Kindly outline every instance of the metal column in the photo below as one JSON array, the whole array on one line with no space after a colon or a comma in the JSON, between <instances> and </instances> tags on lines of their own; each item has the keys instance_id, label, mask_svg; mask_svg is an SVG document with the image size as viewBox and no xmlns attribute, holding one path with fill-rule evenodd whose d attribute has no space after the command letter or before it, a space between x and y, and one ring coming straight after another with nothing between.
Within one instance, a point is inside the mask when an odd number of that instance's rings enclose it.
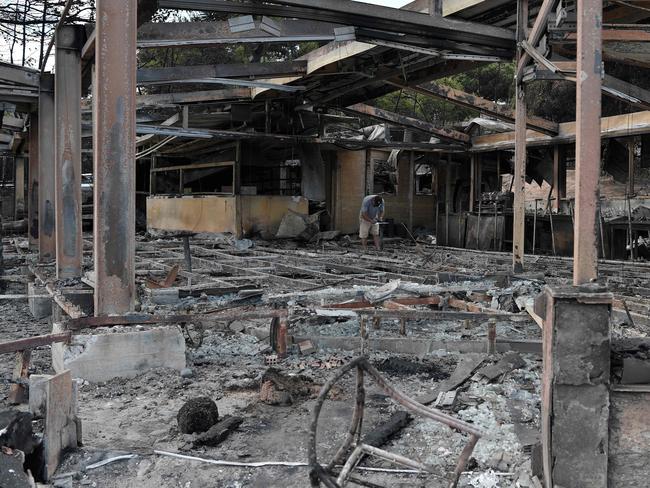
<instances>
[{"instance_id":1,"label":"metal column","mask_svg":"<svg viewBox=\"0 0 650 488\"><path fill-rule=\"evenodd\" d=\"M57 278L62 279L82 276L82 238L81 173L81 69L80 50L83 45L83 26L61 26L56 32L55 77L55 111L56 115L55 144L56 162L55 166L56 232L56 260Z\"/></svg>"},{"instance_id":2,"label":"metal column","mask_svg":"<svg viewBox=\"0 0 650 488\"><path fill-rule=\"evenodd\" d=\"M559 211L561 207L561 201L566 198L566 165L565 148L560 145L554 145L553 150L553 162L552 189L553 191L552 196L554 199L552 203L554 210Z\"/></svg>"},{"instance_id":3,"label":"metal column","mask_svg":"<svg viewBox=\"0 0 650 488\"><path fill-rule=\"evenodd\" d=\"M38 249L38 208L39 164L39 133L38 128L39 120L37 111L30 114L29 141L29 156L28 189L27 203L28 211L28 227L29 247L34 250Z\"/></svg>"},{"instance_id":4,"label":"metal column","mask_svg":"<svg viewBox=\"0 0 650 488\"><path fill-rule=\"evenodd\" d=\"M54 111L54 76L47 73L41 76L39 99L38 133L39 137L39 189L38 193L39 207L38 213L39 217L38 225L39 245L39 262L44 263L53 261L56 253L55 230L55 190Z\"/></svg>"},{"instance_id":5,"label":"metal column","mask_svg":"<svg viewBox=\"0 0 650 488\"><path fill-rule=\"evenodd\" d=\"M524 86L522 80L517 79L515 89L516 106L515 111L515 155L513 187L514 191L513 214L513 271L518 272L523 271L525 246L525 202L526 164L527 160L526 149L527 113ZM528 13L528 0L519 0L517 6L517 39L519 43L527 37ZM519 47L517 53L518 62L523 53L523 49Z\"/></svg>"},{"instance_id":6,"label":"metal column","mask_svg":"<svg viewBox=\"0 0 650 488\"><path fill-rule=\"evenodd\" d=\"M96 64L94 88L94 227L95 315L120 314L133 310L135 298L135 265L134 261L135 239L135 98L136 76L136 0L97 0L96 6L97 12L95 56Z\"/></svg>"},{"instance_id":7,"label":"metal column","mask_svg":"<svg viewBox=\"0 0 650 488\"><path fill-rule=\"evenodd\" d=\"M574 264L573 283L577 286L597 278L598 255L597 244L598 229L597 220L598 186L601 158L601 139L600 134L601 104L602 60L602 0L579 0L577 7L577 64L576 125L576 197L574 239Z\"/></svg>"},{"instance_id":8,"label":"metal column","mask_svg":"<svg viewBox=\"0 0 650 488\"><path fill-rule=\"evenodd\" d=\"M627 191L630 198L635 194L635 169L634 164L635 160L634 153L634 139L630 139L632 140L627 141L628 157L628 186Z\"/></svg>"},{"instance_id":9,"label":"metal column","mask_svg":"<svg viewBox=\"0 0 650 488\"><path fill-rule=\"evenodd\" d=\"M409 170L410 178L408 200L408 226L411 233L413 232L413 212L414 196L416 189L416 174L414 158L414 152L410 150L409 159Z\"/></svg>"},{"instance_id":10,"label":"metal column","mask_svg":"<svg viewBox=\"0 0 650 488\"><path fill-rule=\"evenodd\" d=\"M469 204L469 212L473 212L476 196L476 183L477 155L473 153L470 157L470 181Z\"/></svg>"}]
</instances>

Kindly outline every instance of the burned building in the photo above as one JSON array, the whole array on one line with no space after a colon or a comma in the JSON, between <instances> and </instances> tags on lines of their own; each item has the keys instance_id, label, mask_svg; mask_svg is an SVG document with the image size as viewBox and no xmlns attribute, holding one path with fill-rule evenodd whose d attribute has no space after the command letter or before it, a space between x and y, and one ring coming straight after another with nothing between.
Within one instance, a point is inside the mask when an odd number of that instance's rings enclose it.
<instances>
[{"instance_id":1,"label":"burned building","mask_svg":"<svg viewBox=\"0 0 650 488\"><path fill-rule=\"evenodd\" d=\"M0 13L14 29L9 63L0 62L0 198L2 222L0 352L4 370L0 419L0 486L305 486L566 487L636 487L646 485L649 430L645 421L649 394L650 254L650 109L647 9L638 2L530 0L418 0L393 7L347 0L102 0L56 4L18 0ZM28 26L42 25L38 68L28 66ZM366 250L359 219L379 231L378 249ZM369 194L382 197L378 223L360 205ZM16 64L14 49L23 42L23 64Z\"/></svg>"}]
</instances>

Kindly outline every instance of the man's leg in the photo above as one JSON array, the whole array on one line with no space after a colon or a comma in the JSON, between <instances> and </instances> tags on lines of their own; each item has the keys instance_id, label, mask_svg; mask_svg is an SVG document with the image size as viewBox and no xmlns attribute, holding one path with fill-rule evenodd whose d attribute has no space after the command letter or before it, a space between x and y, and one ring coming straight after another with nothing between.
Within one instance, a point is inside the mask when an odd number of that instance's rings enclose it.
<instances>
[{"instance_id":1,"label":"man's leg","mask_svg":"<svg viewBox=\"0 0 650 488\"><path fill-rule=\"evenodd\" d=\"M359 224L359 235L364 251L367 250L367 239L370 228L370 227L369 223L362 219L360 219Z\"/></svg>"},{"instance_id":2,"label":"man's leg","mask_svg":"<svg viewBox=\"0 0 650 488\"><path fill-rule=\"evenodd\" d=\"M375 246L375 247L378 251L381 250L381 244L380 237L379 224L376 223L371 226L370 232L372 233Z\"/></svg>"},{"instance_id":3,"label":"man's leg","mask_svg":"<svg viewBox=\"0 0 650 488\"><path fill-rule=\"evenodd\" d=\"M375 246L378 251L381 250L381 244L380 237L378 234L374 234L373 237Z\"/></svg>"}]
</instances>

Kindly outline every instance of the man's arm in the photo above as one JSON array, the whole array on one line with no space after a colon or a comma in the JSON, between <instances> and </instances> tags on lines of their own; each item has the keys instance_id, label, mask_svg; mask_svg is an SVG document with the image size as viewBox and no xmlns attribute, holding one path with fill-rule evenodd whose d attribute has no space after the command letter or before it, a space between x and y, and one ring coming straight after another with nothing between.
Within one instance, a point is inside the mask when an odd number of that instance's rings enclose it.
<instances>
[{"instance_id":1,"label":"man's arm","mask_svg":"<svg viewBox=\"0 0 650 488\"><path fill-rule=\"evenodd\" d=\"M362 218L368 222L373 223L374 223L374 220L368 215L367 211L364 211L362 214Z\"/></svg>"}]
</instances>

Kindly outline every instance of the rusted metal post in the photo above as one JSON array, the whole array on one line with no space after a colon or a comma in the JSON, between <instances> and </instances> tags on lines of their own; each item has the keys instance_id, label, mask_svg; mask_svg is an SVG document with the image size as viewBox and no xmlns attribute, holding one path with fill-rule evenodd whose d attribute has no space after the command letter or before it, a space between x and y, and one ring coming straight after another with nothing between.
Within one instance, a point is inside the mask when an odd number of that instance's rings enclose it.
<instances>
[{"instance_id":1,"label":"rusted metal post","mask_svg":"<svg viewBox=\"0 0 650 488\"><path fill-rule=\"evenodd\" d=\"M635 192L635 179L634 156L634 139L630 139L632 140L627 141L628 157L628 195L634 196Z\"/></svg>"},{"instance_id":2,"label":"rusted metal post","mask_svg":"<svg viewBox=\"0 0 650 488\"><path fill-rule=\"evenodd\" d=\"M55 78L55 115L56 119L55 138L55 191L56 259L57 279L80 277L82 273L82 248L81 163L81 62L80 51L83 45L83 26L64 25L56 31Z\"/></svg>"},{"instance_id":3,"label":"rusted metal post","mask_svg":"<svg viewBox=\"0 0 650 488\"><path fill-rule=\"evenodd\" d=\"M598 234L597 223L598 183L600 171L601 155L600 123L601 117L602 49L602 0L579 0L577 10L577 82L576 105L576 196L574 242L574 264L573 281L575 286L590 282L597 278L598 266L597 238Z\"/></svg>"},{"instance_id":4,"label":"rusted metal post","mask_svg":"<svg viewBox=\"0 0 650 488\"><path fill-rule=\"evenodd\" d=\"M469 208L469 212L473 212L476 198L476 185L477 175L476 177L477 169L477 155L472 153L470 161L470 181Z\"/></svg>"},{"instance_id":5,"label":"rusted metal post","mask_svg":"<svg viewBox=\"0 0 650 488\"><path fill-rule=\"evenodd\" d=\"M55 171L54 112L54 75L45 72L40 79L38 128L39 144L39 190L38 194L39 204L38 214L39 218L39 262L44 263L51 262L55 257L56 250L55 231Z\"/></svg>"},{"instance_id":6,"label":"rusted metal post","mask_svg":"<svg viewBox=\"0 0 650 488\"><path fill-rule=\"evenodd\" d=\"M410 179L408 199L408 226L411 233L413 232L413 212L414 196L416 189L416 172L415 167L414 152L410 150L409 159L409 177Z\"/></svg>"},{"instance_id":7,"label":"rusted metal post","mask_svg":"<svg viewBox=\"0 0 650 488\"><path fill-rule=\"evenodd\" d=\"M487 353L490 355L494 355L496 352L496 343L497 331L496 329L497 323L496 319L489 319L488 323L487 336Z\"/></svg>"},{"instance_id":8,"label":"rusted metal post","mask_svg":"<svg viewBox=\"0 0 650 488\"><path fill-rule=\"evenodd\" d=\"M29 159L27 204L28 210L28 227L29 247L34 250L38 249L38 197L39 175L39 151L38 112L34 112L30 114L29 141Z\"/></svg>"},{"instance_id":9,"label":"rusted metal post","mask_svg":"<svg viewBox=\"0 0 650 488\"><path fill-rule=\"evenodd\" d=\"M97 12L95 57L96 63L96 79L94 97L94 229L95 315L120 314L133 310L135 294L135 265L134 261L135 239L135 98L136 76L136 0L97 0L96 7Z\"/></svg>"},{"instance_id":10,"label":"rusted metal post","mask_svg":"<svg viewBox=\"0 0 650 488\"><path fill-rule=\"evenodd\" d=\"M279 358L284 358L287 356L288 344L288 331L287 320L284 316L279 319L279 325L277 338L276 351Z\"/></svg>"},{"instance_id":11,"label":"rusted metal post","mask_svg":"<svg viewBox=\"0 0 650 488\"><path fill-rule=\"evenodd\" d=\"M447 165L445 169L445 246L449 246L449 221L451 202L451 171L452 157L451 153L447 153Z\"/></svg>"},{"instance_id":12,"label":"rusted metal post","mask_svg":"<svg viewBox=\"0 0 650 488\"><path fill-rule=\"evenodd\" d=\"M561 207L561 201L566 198L566 167L565 150L563 146L559 145L554 145L553 152L553 167L552 184L553 192L552 197L554 198L553 203L553 210L559 211Z\"/></svg>"},{"instance_id":13,"label":"rusted metal post","mask_svg":"<svg viewBox=\"0 0 650 488\"><path fill-rule=\"evenodd\" d=\"M515 89L515 157L513 186L514 190L513 217L513 271L518 272L523 271L524 262L525 228L525 192L527 155L526 154L526 134L527 128L526 124L527 114L524 86L522 80L517 79ZM517 7L517 40L520 42L527 38L528 24L528 0L518 0ZM517 64L523 55L523 48L517 47Z\"/></svg>"}]
</instances>

